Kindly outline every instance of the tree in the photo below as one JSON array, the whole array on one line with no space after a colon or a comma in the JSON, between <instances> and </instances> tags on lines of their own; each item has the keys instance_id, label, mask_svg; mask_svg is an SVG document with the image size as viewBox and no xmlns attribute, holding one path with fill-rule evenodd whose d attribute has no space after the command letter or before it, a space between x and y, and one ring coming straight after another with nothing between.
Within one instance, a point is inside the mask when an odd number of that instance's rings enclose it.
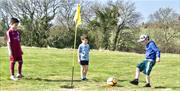
<instances>
[{"instance_id":1,"label":"tree","mask_svg":"<svg viewBox=\"0 0 180 91\"><path fill-rule=\"evenodd\" d=\"M6 13L1 9L0 11L0 36L4 36L5 33L9 26L8 25L8 18L7 20L8 17ZM1 8L1 5L0 7Z\"/></svg>"},{"instance_id":2,"label":"tree","mask_svg":"<svg viewBox=\"0 0 180 91\"><path fill-rule=\"evenodd\" d=\"M61 5L59 9L58 10L57 15L54 22L55 23L55 27L54 25L50 32L50 37L49 39L51 42L50 46L60 48L69 47L73 47L74 35L75 25L73 19L75 14L76 8L77 3L75 2L70 2L72 3L65 1L67 0L65 0L61 2ZM82 34L83 33L85 32L88 19L89 19L89 14L91 14L87 12L89 12L89 9L87 8L91 7L88 5L92 4L88 2L90 1L82 1L81 4L81 12L82 10L81 14L82 22L83 22L81 26L78 28L78 32L77 39L79 39ZM79 45L79 41L76 42L78 42L77 45Z\"/></svg>"},{"instance_id":3,"label":"tree","mask_svg":"<svg viewBox=\"0 0 180 91\"><path fill-rule=\"evenodd\" d=\"M16 17L20 19L21 20L22 28L22 35L23 37L22 42L23 44L29 46L33 46L46 47L48 44L47 38L49 37L48 33L52 24L51 23L51 22L54 18L60 5L60 0L5 0L0 2L1 5L0 5L4 11L12 17Z\"/></svg>"},{"instance_id":4,"label":"tree","mask_svg":"<svg viewBox=\"0 0 180 91\"><path fill-rule=\"evenodd\" d=\"M122 31L125 30L128 28L132 30L136 30L137 26L138 25L141 18L141 17L140 13L136 11L135 3L130 2L126 2L117 0L115 3L116 7L117 5L118 11L118 15L117 19L118 19L116 28L115 33L114 41L113 45L113 49L111 50L116 50L117 48L118 39L121 40L125 40L127 39L123 39L127 37L127 32ZM131 34L130 32L128 35ZM123 36L124 35L126 36Z\"/></svg>"},{"instance_id":5,"label":"tree","mask_svg":"<svg viewBox=\"0 0 180 91\"><path fill-rule=\"evenodd\" d=\"M180 31L177 27L179 26L179 22L178 21L179 15L171 8L161 8L155 12L154 13L150 15L150 19L149 21L151 25L156 26L156 28L159 30L155 33L157 34L158 31L158 35L159 34L161 35L159 36L155 36L159 38L156 38L158 42L159 41L162 45L166 45L162 47L164 48L163 49L165 52L172 51L169 49L173 48L170 46L172 46L174 39L178 37L178 32L180 32Z\"/></svg>"},{"instance_id":6,"label":"tree","mask_svg":"<svg viewBox=\"0 0 180 91\"><path fill-rule=\"evenodd\" d=\"M100 30L102 34L102 39L101 44L103 48L108 49L116 50L117 48L118 47L123 47L124 44L121 42L124 42L125 38L127 38L126 36L128 32L124 32L126 28L131 29L137 28L136 27L140 19L141 18L139 13L137 12L136 12L135 8L134 3L121 1L122 0L109 0L109 2L107 2L107 6L102 7L98 7L94 9L95 13L96 14L95 19L92 20L90 24L90 27L92 27L92 30ZM110 37L114 38L113 39L112 47L110 47ZM121 49L123 48L119 48Z\"/></svg>"},{"instance_id":7,"label":"tree","mask_svg":"<svg viewBox=\"0 0 180 91\"><path fill-rule=\"evenodd\" d=\"M96 29L97 30L101 31L103 35L102 34L102 39L100 47L106 49L110 48L109 47L110 39L109 41L110 33L112 31L110 31L112 27L112 24L114 20L114 16L112 14L112 10L109 8L102 8L104 9L97 8L95 11L96 17L92 22L91 20L92 27L93 25Z\"/></svg>"}]
</instances>

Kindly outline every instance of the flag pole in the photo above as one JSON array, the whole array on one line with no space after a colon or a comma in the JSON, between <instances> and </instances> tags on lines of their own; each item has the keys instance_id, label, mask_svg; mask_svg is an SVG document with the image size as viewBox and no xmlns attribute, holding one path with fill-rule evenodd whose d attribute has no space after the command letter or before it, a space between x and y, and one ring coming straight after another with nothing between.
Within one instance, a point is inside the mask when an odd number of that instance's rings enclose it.
<instances>
[{"instance_id":1,"label":"flag pole","mask_svg":"<svg viewBox=\"0 0 180 91\"><path fill-rule=\"evenodd\" d=\"M76 47L77 36L77 32L78 24L79 23L76 19L75 33L74 40L74 47L73 51L74 49L73 53L73 57L72 70L72 76L71 83L71 87L73 87L74 76L74 72L75 66L74 68L75 64L75 62L76 58L75 60L76 56L75 58L76 54L76 49L75 51ZM76 7L79 7L80 1L81 0L78 0L78 6ZM77 13L78 8L76 11ZM79 16L78 19L79 21Z\"/></svg>"},{"instance_id":2,"label":"flag pole","mask_svg":"<svg viewBox=\"0 0 180 91\"><path fill-rule=\"evenodd\" d=\"M73 59L72 70L72 74L71 87L73 87L74 74L74 68L75 62L76 50L75 51L76 45L77 33L77 27L75 27L75 32L74 43L74 47L73 51L74 49L73 55Z\"/></svg>"}]
</instances>

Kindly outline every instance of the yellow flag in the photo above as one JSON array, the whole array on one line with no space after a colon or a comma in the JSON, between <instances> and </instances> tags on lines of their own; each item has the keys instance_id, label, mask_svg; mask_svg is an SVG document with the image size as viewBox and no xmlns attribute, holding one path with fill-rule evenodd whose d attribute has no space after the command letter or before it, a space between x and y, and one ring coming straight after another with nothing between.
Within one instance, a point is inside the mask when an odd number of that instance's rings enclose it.
<instances>
[{"instance_id":1,"label":"yellow flag","mask_svg":"<svg viewBox=\"0 0 180 91\"><path fill-rule=\"evenodd\" d=\"M75 24L76 22L76 27L78 27L81 23L81 17L80 4L78 4L77 7L76 12L74 18Z\"/></svg>"}]
</instances>

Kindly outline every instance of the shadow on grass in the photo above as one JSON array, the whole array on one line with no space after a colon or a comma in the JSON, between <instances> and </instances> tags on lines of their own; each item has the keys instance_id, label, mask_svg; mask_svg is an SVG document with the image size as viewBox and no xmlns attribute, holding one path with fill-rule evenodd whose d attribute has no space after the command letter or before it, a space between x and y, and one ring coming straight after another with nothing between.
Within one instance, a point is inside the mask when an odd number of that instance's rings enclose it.
<instances>
[{"instance_id":1,"label":"shadow on grass","mask_svg":"<svg viewBox=\"0 0 180 91\"><path fill-rule=\"evenodd\" d=\"M113 86L107 85L100 86L106 88L119 87L125 87L123 86L118 84Z\"/></svg>"},{"instance_id":2,"label":"shadow on grass","mask_svg":"<svg viewBox=\"0 0 180 91\"><path fill-rule=\"evenodd\" d=\"M53 82L71 82L71 80L56 80L50 79L38 78L24 78L27 80L33 80L40 81ZM81 80L73 80L73 82L81 82Z\"/></svg>"},{"instance_id":3,"label":"shadow on grass","mask_svg":"<svg viewBox=\"0 0 180 91\"><path fill-rule=\"evenodd\" d=\"M118 82L126 82L130 83L131 80L118 80ZM141 83L147 83L144 81L138 81Z\"/></svg>"},{"instance_id":4,"label":"shadow on grass","mask_svg":"<svg viewBox=\"0 0 180 91\"><path fill-rule=\"evenodd\" d=\"M65 86L60 86L60 88L69 89L74 89L75 87L74 86L64 85Z\"/></svg>"},{"instance_id":5,"label":"shadow on grass","mask_svg":"<svg viewBox=\"0 0 180 91\"><path fill-rule=\"evenodd\" d=\"M125 87L123 86L118 84L114 87Z\"/></svg>"},{"instance_id":6,"label":"shadow on grass","mask_svg":"<svg viewBox=\"0 0 180 91\"><path fill-rule=\"evenodd\" d=\"M153 88L157 89L166 89L168 87L162 86L157 86Z\"/></svg>"},{"instance_id":7,"label":"shadow on grass","mask_svg":"<svg viewBox=\"0 0 180 91\"><path fill-rule=\"evenodd\" d=\"M178 87L179 86L175 87L169 87L161 86L157 86L153 88L158 89L164 89L169 88L176 89L180 89L180 86Z\"/></svg>"},{"instance_id":8,"label":"shadow on grass","mask_svg":"<svg viewBox=\"0 0 180 91\"><path fill-rule=\"evenodd\" d=\"M47 79L44 81L51 82L71 82L71 80L51 80ZM81 80L73 80L73 82L81 82Z\"/></svg>"},{"instance_id":9,"label":"shadow on grass","mask_svg":"<svg viewBox=\"0 0 180 91\"><path fill-rule=\"evenodd\" d=\"M107 80L94 79L92 79L92 81L96 82L100 82L105 81ZM129 80L116 80L119 82L129 82Z\"/></svg>"},{"instance_id":10,"label":"shadow on grass","mask_svg":"<svg viewBox=\"0 0 180 91\"><path fill-rule=\"evenodd\" d=\"M129 82L129 80L118 80L118 82Z\"/></svg>"}]
</instances>

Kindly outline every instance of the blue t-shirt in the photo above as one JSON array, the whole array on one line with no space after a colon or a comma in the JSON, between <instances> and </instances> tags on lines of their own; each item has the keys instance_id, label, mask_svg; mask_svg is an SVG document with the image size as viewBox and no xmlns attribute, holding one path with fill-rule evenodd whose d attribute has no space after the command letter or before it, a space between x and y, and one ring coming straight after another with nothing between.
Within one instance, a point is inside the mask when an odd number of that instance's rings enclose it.
<instances>
[{"instance_id":1,"label":"blue t-shirt","mask_svg":"<svg viewBox=\"0 0 180 91\"><path fill-rule=\"evenodd\" d=\"M79 46L78 50L79 54L79 60L82 61L89 61L89 54L90 48L88 44L84 44L82 42Z\"/></svg>"},{"instance_id":2,"label":"blue t-shirt","mask_svg":"<svg viewBox=\"0 0 180 91\"><path fill-rule=\"evenodd\" d=\"M146 59L152 59L150 60L155 61L157 56L159 59L160 57L160 51L158 47L156 46L155 42L151 40L152 41L148 41L150 42L146 45Z\"/></svg>"}]
</instances>

